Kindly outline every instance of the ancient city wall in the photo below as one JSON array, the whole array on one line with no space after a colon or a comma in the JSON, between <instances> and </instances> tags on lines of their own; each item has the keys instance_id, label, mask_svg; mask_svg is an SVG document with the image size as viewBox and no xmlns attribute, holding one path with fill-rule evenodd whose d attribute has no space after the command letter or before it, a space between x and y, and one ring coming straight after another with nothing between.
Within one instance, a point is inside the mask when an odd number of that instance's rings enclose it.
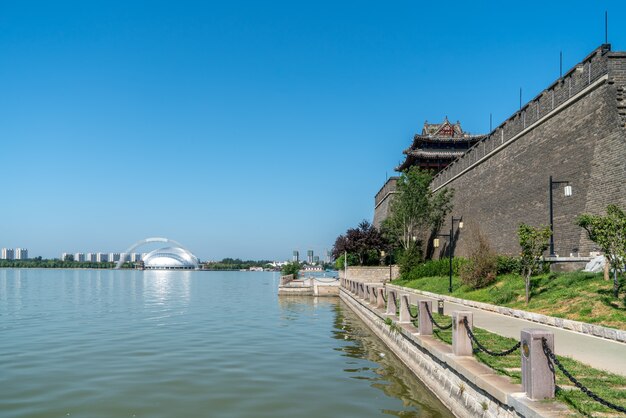
<instances>
[{"instance_id":1,"label":"ancient city wall","mask_svg":"<svg viewBox=\"0 0 626 418\"><path fill-rule=\"evenodd\" d=\"M376 228L380 228L382 221L389 216L390 208L390 202L392 197L396 190L396 186L398 177L390 177L376 195L375 198L375 210L374 215L373 224Z\"/></svg>"},{"instance_id":2,"label":"ancient city wall","mask_svg":"<svg viewBox=\"0 0 626 418\"><path fill-rule=\"evenodd\" d=\"M465 225L477 225L499 253L515 254L519 252L516 230L520 222L536 225L549 225L549 175L556 181L568 181L574 190L571 197L564 197L562 185L554 187L554 230L555 252L562 257L573 254L587 255L595 249L582 230L573 223L580 213L603 213L608 203L614 203L626 208L626 53L609 52L609 45L603 45L498 127L483 141L436 176L432 184L434 191L448 186L455 189L453 216L463 218ZM475 239L469 228L460 232L455 251L457 255L467 255L470 243ZM444 225L443 231L449 230L449 225Z\"/></svg>"}]
</instances>

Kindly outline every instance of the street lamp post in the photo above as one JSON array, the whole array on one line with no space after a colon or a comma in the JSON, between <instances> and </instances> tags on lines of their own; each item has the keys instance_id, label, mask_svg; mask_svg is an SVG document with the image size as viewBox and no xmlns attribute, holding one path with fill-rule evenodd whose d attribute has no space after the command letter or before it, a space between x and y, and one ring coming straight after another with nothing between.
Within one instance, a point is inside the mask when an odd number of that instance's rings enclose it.
<instances>
[{"instance_id":1,"label":"street lamp post","mask_svg":"<svg viewBox=\"0 0 626 418\"><path fill-rule=\"evenodd\" d=\"M462 229L463 227L462 217L458 218L452 216L450 230L449 234L439 234L436 236L448 237L449 243L449 293L453 292L452 291L452 279L453 271L454 241L454 222L459 222L459 229ZM435 238L433 247L438 248L439 246L439 239Z\"/></svg>"},{"instance_id":2,"label":"street lamp post","mask_svg":"<svg viewBox=\"0 0 626 418\"><path fill-rule=\"evenodd\" d=\"M553 209L553 185L565 184L564 191L564 196L569 197L572 195L572 188L569 184L569 181L554 181L552 176L549 176L549 217L551 234L550 237L550 257L556 257L554 249L554 232Z\"/></svg>"}]
</instances>

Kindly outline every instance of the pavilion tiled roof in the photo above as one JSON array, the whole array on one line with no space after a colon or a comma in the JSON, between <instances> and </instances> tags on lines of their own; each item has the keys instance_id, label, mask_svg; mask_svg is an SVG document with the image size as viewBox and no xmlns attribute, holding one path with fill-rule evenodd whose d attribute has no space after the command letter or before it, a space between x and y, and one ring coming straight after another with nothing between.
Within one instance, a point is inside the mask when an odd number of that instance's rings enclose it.
<instances>
[{"instance_id":1,"label":"pavilion tiled roof","mask_svg":"<svg viewBox=\"0 0 626 418\"><path fill-rule=\"evenodd\" d=\"M422 133L414 135L411 146L403 151L406 156L405 161L396 168L396 171L403 171L414 165L419 165L425 168L433 169L433 160L437 160L435 168L440 170L457 158L463 155L472 146L486 137L486 135L472 135L462 130L460 122L453 124L446 117L442 123L438 124L431 124L426 121L423 126Z\"/></svg>"}]
</instances>

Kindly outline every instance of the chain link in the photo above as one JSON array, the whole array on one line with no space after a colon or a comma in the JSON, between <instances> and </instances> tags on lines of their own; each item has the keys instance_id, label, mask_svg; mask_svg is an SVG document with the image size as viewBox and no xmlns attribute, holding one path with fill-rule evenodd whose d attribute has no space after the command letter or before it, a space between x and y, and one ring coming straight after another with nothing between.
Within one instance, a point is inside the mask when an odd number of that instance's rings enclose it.
<instances>
[{"instance_id":1,"label":"chain link","mask_svg":"<svg viewBox=\"0 0 626 418\"><path fill-rule=\"evenodd\" d=\"M570 381L585 394L594 400L605 406L609 408L626 414L626 408L620 406L612 403L600 397L586 387L573 376L560 362L552 351L548 346L547 341L544 336L542 340L543 351L552 363L557 366Z\"/></svg>"},{"instance_id":2,"label":"chain link","mask_svg":"<svg viewBox=\"0 0 626 418\"><path fill-rule=\"evenodd\" d=\"M509 349L505 350L501 352L495 352L488 349L482 344L478 341L470 328L466 317L463 318L463 323L470 338L476 345L480 351L482 351L491 356L502 357L510 354L520 348L522 342L517 342L514 346Z\"/></svg>"},{"instance_id":3,"label":"chain link","mask_svg":"<svg viewBox=\"0 0 626 418\"><path fill-rule=\"evenodd\" d=\"M428 315L430 320L436 327L440 329L445 330L452 328L453 323L450 323L450 324L446 326L442 326L435 321L432 315L428 306L428 304L426 304L425 307L426 307L426 311Z\"/></svg>"}]
</instances>

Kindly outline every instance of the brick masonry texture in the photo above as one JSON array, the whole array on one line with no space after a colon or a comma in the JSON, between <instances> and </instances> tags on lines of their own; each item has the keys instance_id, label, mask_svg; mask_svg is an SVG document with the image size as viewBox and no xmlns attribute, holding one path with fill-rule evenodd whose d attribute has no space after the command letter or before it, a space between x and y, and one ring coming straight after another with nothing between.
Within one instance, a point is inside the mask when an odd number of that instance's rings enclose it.
<instances>
[{"instance_id":1,"label":"brick masonry texture","mask_svg":"<svg viewBox=\"0 0 626 418\"><path fill-rule=\"evenodd\" d=\"M555 252L561 256L569 256L572 252L587 255L596 249L583 230L574 224L576 217L583 213L605 214L606 205L613 203L626 208L626 53L610 52L604 44L493 131L486 140L480 143L436 176L431 187L435 190L445 187L455 188L454 217L462 216L466 225L477 225L498 253L515 255L519 252L516 230L521 221L536 226L549 224L549 175L556 181L568 181L574 190L571 197L564 197L562 184L554 187L554 232ZM476 238L469 227L459 234L455 250L456 255L466 256ZM444 224L442 231L449 231L449 224Z\"/></svg>"},{"instance_id":2,"label":"brick masonry texture","mask_svg":"<svg viewBox=\"0 0 626 418\"><path fill-rule=\"evenodd\" d=\"M388 217L390 212L390 202L393 195L395 193L398 177L390 177L386 182L380 190L375 197L375 212L373 221L373 225L377 228L380 228L382 221Z\"/></svg>"}]
</instances>

